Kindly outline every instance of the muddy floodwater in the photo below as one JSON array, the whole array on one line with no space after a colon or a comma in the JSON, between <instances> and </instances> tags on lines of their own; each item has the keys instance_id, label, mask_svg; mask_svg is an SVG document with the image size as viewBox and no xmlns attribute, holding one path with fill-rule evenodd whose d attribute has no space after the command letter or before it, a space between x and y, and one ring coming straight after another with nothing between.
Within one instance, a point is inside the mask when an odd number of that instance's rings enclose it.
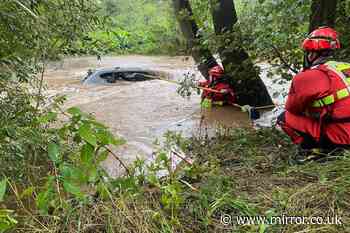
<instances>
[{"instance_id":1,"label":"muddy floodwater","mask_svg":"<svg viewBox=\"0 0 350 233\"><path fill-rule=\"evenodd\" d=\"M59 94L65 94L68 98L64 108L76 106L87 112L94 114L98 120L109 126L112 132L126 139L127 144L115 150L123 160L130 163L137 157L147 158L152 154L154 141L161 138L167 130L181 132L186 136L190 136L194 133L204 132L208 129L214 129L219 125L238 127L250 125L247 115L232 107L222 107L203 110L200 106L200 96L193 94L190 99L185 99L178 95L176 91L178 87L176 84L160 80L153 80L137 82L118 81L114 84L102 85L86 85L81 82L89 69L108 67L137 67L161 72L168 75L168 79L180 81L187 72L196 73L193 61L187 57L160 57L138 56L119 56L115 57L103 57L99 62L96 57L90 57L68 58L63 61L51 64L45 75L45 79L48 88L47 95L52 96ZM108 171L113 175L118 174L118 162L110 158L106 161Z\"/></svg>"}]
</instances>

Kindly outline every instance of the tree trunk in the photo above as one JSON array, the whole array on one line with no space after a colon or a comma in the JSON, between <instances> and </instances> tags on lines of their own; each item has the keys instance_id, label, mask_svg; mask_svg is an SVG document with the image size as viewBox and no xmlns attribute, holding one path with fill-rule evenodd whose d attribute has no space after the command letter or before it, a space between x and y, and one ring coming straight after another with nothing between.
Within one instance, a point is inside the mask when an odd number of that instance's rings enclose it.
<instances>
[{"instance_id":1,"label":"tree trunk","mask_svg":"<svg viewBox=\"0 0 350 233\"><path fill-rule=\"evenodd\" d=\"M235 30L234 26L237 21L237 17L233 0L211 0L211 10L213 18L215 31L218 38L217 40L220 45L218 49L225 71L232 77L232 83L234 87L237 98L237 103L241 105L247 104L253 106L257 106L272 105L272 100L263 82L260 78L258 69L255 67L248 54L241 45L240 41L240 34L239 30Z\"/></svg>"},{"instance_id":2,"label":"tree trunk","mask_svg":"<svg viewBox=\"0 0 350 233\"><path fill-rule=\"evenodd\" d=\"M315 29L321 26L325 26L334 27L336 18L337 6L337 0L314 0L312 1L311 10L309 32L311 32Z\"/></svg>"},{"instance_id":3,"label":"tree trunk","mask_svg":"<svg viewBox=\"0 0 350 233\"><path fill-rule=\"evenodd\" d=\"M198 32L198 27L193 17L193 12L189 2L189 0L173 0L174 9L182 32L186 39L189 47L191 49L191 53L195 61L198 65L198 68L202 75L207 79L209 78L208 72L210 68L214 67L217 63L215 59L212 55L209 49L201 47L200 40L201 37Z\"/></svg>"}]
</instances>

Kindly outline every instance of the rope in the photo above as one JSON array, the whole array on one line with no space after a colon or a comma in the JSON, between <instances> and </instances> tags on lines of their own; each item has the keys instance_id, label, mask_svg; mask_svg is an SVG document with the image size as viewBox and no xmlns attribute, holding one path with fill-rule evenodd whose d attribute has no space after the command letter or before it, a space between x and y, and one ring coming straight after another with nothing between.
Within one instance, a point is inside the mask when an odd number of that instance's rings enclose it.
<instances>
[{"instance_id":1,"label":"rope","mask_svg":"<svg viewBox=\"0 0 350 233\"><path fill-rule=\"evenodd\" d=\"M176 85L181 85L181 83L177 81L173 80L171 80L159 77L155 77L150 75L142 75L145 77L152 79L165 81L171 83L178 84ZM195 88L211 92L216 93L218 93L222 94L223 93L219 91L211 88L196 86L192 86Z\"/></svg>"},{"instance_id":2,"label":"rope","mask_svg":"<svg viewBox=\"0 0 350 233\"><path fill-rule=\"evenodd\" d=\"M272 104L274 105L268 105L264 106L254 107L247 105L243 106L236 104L232 104L232 106L239 108L244 112L249 111L252 109L259 110L270 109L276 107L280 105ZM160 80L179 85L181 85L180 82L174 80L164 79L166 78L157 77L149 75L143 74L143 76L144 76L151 79ZM222 92L211 88L196 86L194 86L194 88L220 94L222 94Z\"/></svg>"}]
</instances>

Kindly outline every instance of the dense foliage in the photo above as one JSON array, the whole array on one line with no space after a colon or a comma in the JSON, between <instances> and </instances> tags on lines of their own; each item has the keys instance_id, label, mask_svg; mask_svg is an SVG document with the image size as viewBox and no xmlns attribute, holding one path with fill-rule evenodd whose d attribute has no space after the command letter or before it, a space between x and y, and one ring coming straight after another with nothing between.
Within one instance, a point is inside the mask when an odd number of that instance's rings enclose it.
<instances>
[{"instance_id":1,"label":"dense foliage","mask_svg":"<svg viewBox=\"0 0 350 233\"><path fill-rule=\"evenodd\" d=\"M43 84L42 80L46 62L50 59L56 59L70 47L72 43L80 38L86 33L94 29L98 22L94 15L98 8L94 1L15 1L6 1L0 2L0 30L1 34L0 45L0 88L1 128L0 133L1 163L9 159L15 163L10 168L22 169L22 166L16 166L16 160L25 160L35 158L45 149L47 139L46 135L47 130L40 120L49 110L46 99L42 96Z\"/></svg>"},{"instance_id":2,"label":"dense foliage","mask_svg":"<svg viewBox=\"0 0 350 233\"><path fill-rule=\"evenodd\" d=\"M137 0L133 1L115 0L103 0L101 3L101 8L99 12L99 17L105 19L105 24L103 28L91 33L80 41L77 46L77 50L71 52L82 53L91 53L98 54L115 53L119 54L130 53L157 54L180 54L184 43L182 38L178 31L176 22L170 2L167 0Z\"/></svg>"},{"instance_id":3,"label":"dense foliage","mask_svg":"<svg viewBox=\"0 0 350 233\"><path fill-rule=\"evenodd\" d=\"M99 20L95 17L95 13L99 8L93 0L71 1L62 0L58 1L39 1L34 0L20 1L5 0L0 2L0 93L0 175L2 181L0 185L0 202L3 202L7 184L11 179L11 187L26 188L31 182L37 187L51 178L45 175L50 169L50 159L48 155L53 154L52 149L49 145L57 138L58 130L51 125L56 119L64 98L59 97L50 102L43 94L43 76L47 62L51 59L57 59L71 47L73 43L95 28L99 24ZM17 223L10 215L12 211L7 209L3 203L0 208L0 233ZM68 148L71 140L66 139L63 143Z\"/></svg>"},{"instance_id":4,"label":"dense foliage","mask_svg":"<svg viewBox=\"0 0 350 233\"><path fill-rule=\"evenodd\" d=\"M240 24L245 37L248 38L246 47L258 57L262 59L266 59L274 63L279 63L284 65L281 58L289 65L298 70L302 66L303 53L300 47L301 43L308 33L311 10L310 9L312 1L308 0L302 1L260 1L253 6L250 1L245 1L243 10L241 12ZM349 37L350 33L347 29L349 26L349 16L345 9L349 9L350 5L350 1L339 1L336 24L336 28L340 33L343 50L336 55L341 59L348 61L350 56L349 49ZM284 68L290 68L285 66Z\"/></svg>"},{"instance_id":5,"label":"dense foliage","mask_svg":"<svg viewBox=\"0 0 350 233\"><path fill-rule=\"evenodd\" d=\"M339 56L347 61L350 61L350 33L349 29L350 17L349 11L350 13L350 1L348 0L342 0L338 1L338 17L336 22L337 24L337 29L341 34L341 39L342 45L344 49L343 50L339 55Z\"/></svg>"},{"instance_id":6,"label":"dense foliage","mask_svg":"<svg viewBox=\"0 0 350 233\"><path fill-rule=\"evenodd\" d=\"M242 44L252 57L261 61L267 61L273 64L280 65L282 72L286 78L291 78L291 74L285 73L291 67L298 71L301 68L303 60L303 52L300 48L300 44L308 34L311 10L311 0L288 1L282 0L266 0L262 1L258 0L235 0L238 19L237 27L241 35L232 37L230 34L225 35L227 39L237 38L230 42L233 49L237 44ZM191 0L195 15L197 21L204 38L202 44L210 47L215 54L220 47L220 41L225 44L225 39L219 38L215 35L213 28L210 11L210 1L203 1ZM346 0L338 1L338 9L336 21L336 28L341 34L341 39L343 50L336 54L339 60L349 61L350 54L349 51L350 44L349 43L349 13L350 1Z\"/></svg>"},{"instance_id":7,"label":"dense foliage","mask_svg":"<svg viewBox=\"0 0 350 233\"><path fill-rule=\"evenodd\" d=\"M61 53L71 46L72 43L84 36L87 31L92 30L94 25L98 24L98 19L95 14L98 8L94 1L66 1L62 0L58 1L39 1L35 0L15 1L5 0L0 2L0 28L1 32L0 47L1 45L0 56L1 61L15 57L40 59L43 58L49 58Z\"/></svg>"}]
</instances>

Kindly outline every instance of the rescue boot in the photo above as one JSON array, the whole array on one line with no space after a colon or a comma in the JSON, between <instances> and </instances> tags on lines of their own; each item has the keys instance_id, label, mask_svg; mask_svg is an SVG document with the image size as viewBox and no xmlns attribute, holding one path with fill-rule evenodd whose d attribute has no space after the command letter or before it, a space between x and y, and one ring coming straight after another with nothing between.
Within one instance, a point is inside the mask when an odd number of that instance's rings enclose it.
<instances>
[{"instance_id":1,"label":"rescue boot","mask_svg":"<svg viewBox=\"0 0 350 233\"><path fill-rule=\"evenodd\" d=\"M290 165L301 165L311 161L314 161L325 158L327 155L327 154L322 152L321 150L316 148L314 149L304 149L300 147L298 147L296 154L289 160Z\"/></svg>"}]
</instances>

